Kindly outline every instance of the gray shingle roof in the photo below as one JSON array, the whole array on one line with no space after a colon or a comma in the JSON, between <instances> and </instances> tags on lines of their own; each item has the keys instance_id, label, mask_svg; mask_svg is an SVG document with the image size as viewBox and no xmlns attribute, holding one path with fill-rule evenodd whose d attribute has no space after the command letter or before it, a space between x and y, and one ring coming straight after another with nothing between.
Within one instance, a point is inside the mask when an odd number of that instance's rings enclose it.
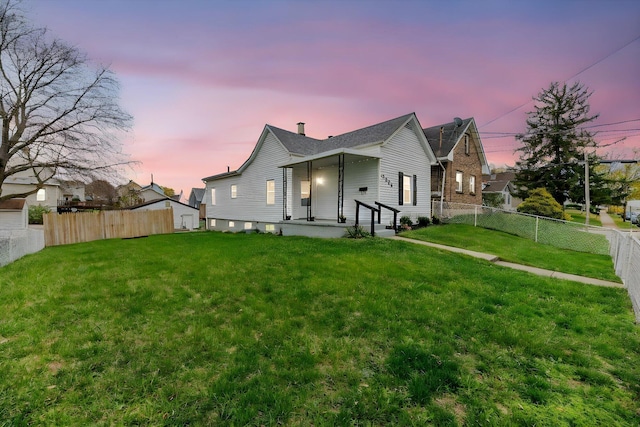
<instances>
[{"instance_id":1,"label":"gray shingle roof","mask_svg":"<svg viewBox=\"0 0 640 427\"><path fill-rule=\"evenodd\" d=\"M454 148L461 134L461 130L465 130L473 118L470 118L462 120L462 125L456 127L455 122L452 122L423 129L423 131L432 149L437 157L444 157L448 155L450 151ZM443 127L442 144L440 146L440 128Z\"/></svg>"},{"instance_id":2,"label":"gray shingle roof","mask_svg":"<svg viewBox=\"0 0 640 427\"><path fill-rule=\"evenodd\" d=\"M400 117L343 134L322 140L311 138L281 129L273 126L267 125L270 129L288 150L292 153L304 155L311 155L329 151L341 148L350 148L385 141L389 137L414 114L412 113Z\"/></svg>"}]
</instances>

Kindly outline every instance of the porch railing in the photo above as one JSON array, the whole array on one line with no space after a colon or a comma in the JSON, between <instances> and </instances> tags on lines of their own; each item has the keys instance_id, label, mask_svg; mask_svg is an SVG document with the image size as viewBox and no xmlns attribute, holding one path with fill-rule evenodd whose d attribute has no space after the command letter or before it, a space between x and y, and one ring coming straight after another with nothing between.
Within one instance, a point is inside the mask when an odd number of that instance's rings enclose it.
<instances>
[{"instance_id":1,"label":"porch railing","mask_svg":"<svg viewBox=\"0 0 640 427\"><path fill-rule=\"evenodd\" d=\"M384 208L389 210L393 212L393 222L392 226L394 231L397 231L397 215L401 211L390 206L383 204L379 202L375 202L375 203L378 207L378 224L382 223L381 222L381 208Z\"/></svg>"},{"instance_id":2,"label":"porch railing","mask_svg":"<svg viewBox=\"0 0 640 427\"><path fill-rule=\"evenodd\" d=\"M371 217L370 234L375 237L375 223L381 224L381 212L382 208L384 208L392 211L394 216L393 223L393 230L397 232L397 214L401 211L399 210L379 202L374 202L377 207L372 206L366 203L362 202L358 200L354 200L356 204L355 226L359 226L359 216L360 206L369 209L371 213ZM377 212L377 222L375 216Z\"/></svg>"}]
</instances>

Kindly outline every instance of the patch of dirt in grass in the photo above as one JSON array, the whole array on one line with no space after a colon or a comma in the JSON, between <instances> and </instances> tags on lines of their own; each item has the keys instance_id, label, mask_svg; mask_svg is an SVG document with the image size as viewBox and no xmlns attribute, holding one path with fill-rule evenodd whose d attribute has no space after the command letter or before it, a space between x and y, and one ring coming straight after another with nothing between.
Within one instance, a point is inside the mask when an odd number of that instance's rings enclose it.
<instances>
[{"instance_id":1,"label":"patch of dirt in grass","mask_svg":"<svg viewBox=\"0 0 640 427\"><path fill-rule=\"evenodd\" d=\"M65 366L64 365L62 362L58 361L53 361L55 362L50 362L47 366L50 372L54 375L56 375L60 369L61 369Z\"/></svg>"},{"instance_id":2,"label":"patch of dirt in grass","mask_svg":"<svg viewBox=\"0 0 640 427\"><path fill-rule=\"evenodd\" d=\"M464 405L460 403L456 400L455 396L449 395L445 395L438 398L434 399L435 403L441 407L450 411L453 413L459 425L463 425L466 417L466 409Z\"/></svg>"}]
</instances>

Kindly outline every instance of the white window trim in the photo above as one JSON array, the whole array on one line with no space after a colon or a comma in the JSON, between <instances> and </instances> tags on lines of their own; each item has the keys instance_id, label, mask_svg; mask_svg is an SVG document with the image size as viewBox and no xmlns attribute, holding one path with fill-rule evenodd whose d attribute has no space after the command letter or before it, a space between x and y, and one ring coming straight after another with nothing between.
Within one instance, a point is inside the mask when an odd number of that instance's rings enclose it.
<instances>
[{"instance_id":1,"label":"white window trim","mask_svg":"<svg viewBox=\"0 0 640 427\"><path fill-rule=\"evenodd\" d=\"M252 229L253 225L252 227L252 222L245 222L244 224L244 228L245 230L249 230Z\"/></svg>"},{"instance_id":2,"label":"white window trim","mask_svg":"<svg viewBox=\"0 0 640 427\"><path fill-rule=\"evenodd\" d=\"M456 185L456 192L461 193L463 192L463 185L464 175L462 171L456 171L456 181L455 179Z\"/></svg>"},{"instance_id":3,"label":"white window trim","mask_svg":"<svg viewBox=\"0 0 640 427\"><path fill-rule=\"evenodd\" d=\"M230 228L234 228L235 226L235 222L233 221L228 221L228 227Z\"/></svg>"},{"instance_id":4,"label":"white window trim","mask_svg":"<svg viewBox=\"0 0 640 427\"><path fill-rule=\"evenodd\" d=\"M474 196L476 192L475 187L476 186L475 177L476 176L472 175L469 178L469 190L470 194L474 194Z\"/></svg>"},{"instance_id":5,"label":"white window trim","mask_svg":"<svg viewBox=\"0 0 640 427\"><path fill-rule=\"evenodd\" d=\"M211 205L216 205L216 188L211 188Z\"/></svg>"},{"instance_id":6,"label":"white window trim","mask_svg":"<svg viewBox=\"0 0 640 427\"><path fill-rule=\"evenodd\" d=\"M275 205L275 180L271 179L266 181L266 204L269 205Z\"/></svg>"},{"instance_id":7,"label":"white window trim","mask_svg":"<svg viewBox=\"0 0 640 427\"><path fill-rule=\"evenodd\" d=\"M38 190L36 194L36 201L46 201L46 190L43 188L42 188Z\"/></svg>"},{"instance_id":8,"label":"white window trim","mask_svg":"<svg viewBox=\"0 0 640 427\"><path fill-rule=\"evenodd\" d=\"M237 198L237 186L236 184L232 184L230 188L231 199L233 199Z\"/></svg>"},{"instance_id":9,"label":"white window trim","mask_svg":"<svg viewBox=\"0 0 640 427\"><path fill-rule=\"evenodd\" d=\"M411 205L412 203L412 197L413 191L412 186L413 184L411 175L403 175L403 204L407 205Z\"/></svg>"}]
</instances>

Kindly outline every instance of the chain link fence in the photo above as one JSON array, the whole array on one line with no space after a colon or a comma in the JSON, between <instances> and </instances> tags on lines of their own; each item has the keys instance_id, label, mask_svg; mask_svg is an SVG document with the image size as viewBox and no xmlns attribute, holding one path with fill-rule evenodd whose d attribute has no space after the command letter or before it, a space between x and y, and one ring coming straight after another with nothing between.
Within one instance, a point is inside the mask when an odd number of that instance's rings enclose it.
<instances>
[{"instance_id":1,"label":"chain link fence","mask_svg":"<svg viewBox=\"0 0 640 427\"><path fill-rule=\"evenodd\" d=\"M564 221L482 206L456 203L434 202L432 208L433 215L440 218L444 223L461 223L501 231L560 248L612 256L616 274L622 279L631 299L637 323L640 323L640 240L630 232L625 233L618 230Z\"/></svg>"},{"instance_id":2,"label":"chain link fence","mask_svg":"<svg viewBox=\"0 0 640 427\"><path fill-rule=\"evenodd\" d=\"M616 274L622 279L628 291L634 310L637 323L640 323L640 240L631 233L627 233L617 230L613 230L610 239L610 254L613 260Z\"/></svg>"},{"instance_id":3,"label":"chain link fence","mask_svg":"<svg viewBox=\"0 0 640 427\"><path fill-rule=\"evenodd\" d=\"M609 255L609 245L607 238L611 230L606 228L594 226L588 226L578 223L526 214L483 206L457 203L434 202L432 208L433 215L438 216L444 223L459 223L497 230L533 240L540 243L571 250L605 255Z\"/></svg>"}]
</instances>

